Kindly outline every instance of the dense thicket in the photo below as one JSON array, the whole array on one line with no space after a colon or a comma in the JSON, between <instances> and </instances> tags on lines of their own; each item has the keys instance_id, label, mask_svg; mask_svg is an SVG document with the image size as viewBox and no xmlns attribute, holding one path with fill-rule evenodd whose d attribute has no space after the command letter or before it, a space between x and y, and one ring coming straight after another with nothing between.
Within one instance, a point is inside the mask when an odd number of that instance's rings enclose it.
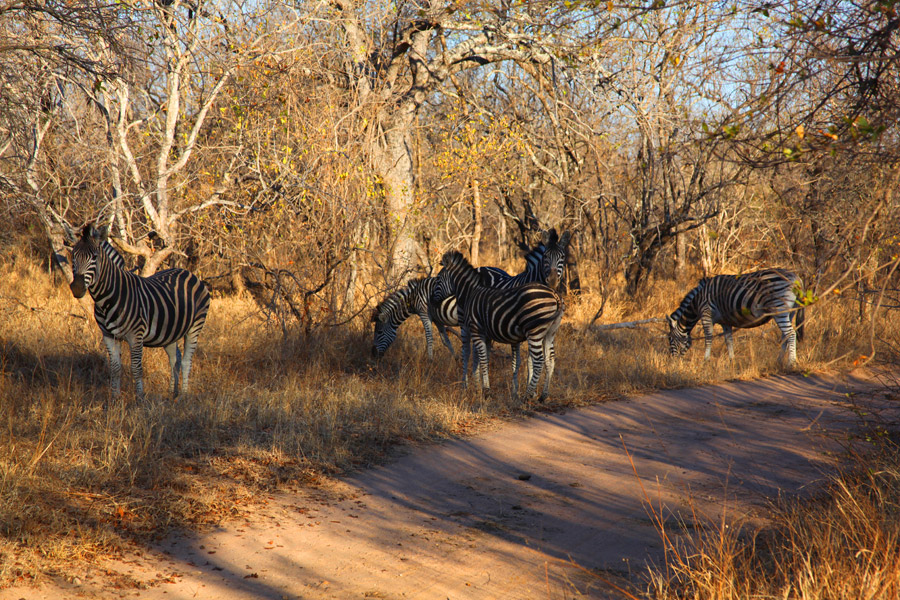
<instances>
[{"instance_id":1,"label":"dense thicket","mask_svg":"<svg viewBox=\"0 0 900 600\"><path fill-rule=\"evenodd\" d=\"M446 248L464 248L477 263L512 261L543 227L571 228L582 281L600 290L615 284L638 296L650 277L669 277L693 264L705 273L783 264L803 272L815 292L855 282L861 298L888 280L900 247L898 185L898 19L895 3L848 4L843 2L757 3L679 2L627 7L612 3L531 1L471 6L439 1L422 3L180 1L161 3L30 0L0 4L0 191L4 215L0 235L7 244L28 244L49 257L88 219L110 223L117 244L145 274L174 263L191 268L220 289L247 288L283 323L309 328L346 322L414 270L430 271Z\"/></svg>"}]
</instances>

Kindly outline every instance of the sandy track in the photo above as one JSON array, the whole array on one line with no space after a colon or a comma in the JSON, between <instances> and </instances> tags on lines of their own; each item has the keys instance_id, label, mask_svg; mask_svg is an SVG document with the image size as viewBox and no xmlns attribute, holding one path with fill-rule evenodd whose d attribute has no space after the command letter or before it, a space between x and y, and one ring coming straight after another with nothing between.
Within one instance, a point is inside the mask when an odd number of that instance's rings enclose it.
<instances>
[{"instance_id":1,"label":"sandy track","mask_svg":"<svg viewBox=\"0 0 900 600\"><path fill-rule=\"evenodd\" d=\"M769 379L663 392L513 423L481 436L418 449L390 464L344 479L326 491L272 496L267 506L248 520L197 536L174 536L132 560L102 566L148 582L148 589L113 589L98 573L80 573L78 585L64 582L38 589L16 589L0 592L2 598L38 599L138 597L154 599L365 598L466 599L607 597L599 581L571 563L621 576L644 571L646 561L661 559L661 540L649 517L644 492L677 533L676 519L692 523L691 508L712 518L720 519L726 497L729 517L760 519L767 501L781 493L797 493L815 483L831 465L835 440L858 425L845 393L870 389L873 381L856 378L781 376Z\"/></svg>"}]
</instances>

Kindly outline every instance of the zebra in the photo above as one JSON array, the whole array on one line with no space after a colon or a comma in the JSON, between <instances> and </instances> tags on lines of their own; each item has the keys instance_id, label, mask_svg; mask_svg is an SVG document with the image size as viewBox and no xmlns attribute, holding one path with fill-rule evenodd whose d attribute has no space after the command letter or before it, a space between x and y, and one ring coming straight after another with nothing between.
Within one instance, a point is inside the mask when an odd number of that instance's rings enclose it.
<instances>
[{"instance_id":1,"label":"zebra","mask_svg":"<svg viewBox=\"0 0 900 600\"><path fill-rule=\"evenodd\" d=\"M455 353L447 333L447 327L455 327L459 324L456 298L450 294L440 298L434 297L435 277L426 277L410 280L405 287L386 297L374 310L371 319L374 324L374 339L371 353L374 358L380 358L394 341L399 326L413 314L419 315L425 331L428 359L433 358L433 342L432 323L437 327L443 342L455 359ZM543 282L555 275L557 280L561 277L570 235L567 231L560 239L554 229L542 234L542 242L530 250L526 257L526 267L522 273L512 276L498 267L484 266L477 269L487 287L512 287L534 281Z\"/></svg>"},{"instance_id":2,"label":"zebra","mask_svg":"<svg viewBox=\"0 0 900 600\"><path fill-rule=\"evenodd\" d=\"M668 333L669 351L671 355L683 355L691 345L691 331L699 319L702 323L705 337L705 359L710 359L714 324L721 324L730 358L734 358L732 328L750 328L759 326L774 318L782 334L782 356L786 350L789 367L796 365L796 342L803 337L804 308L797 299L803 284L794 272L783 269L766 269L741 275L721 275L701 279L698 285L687 293L677 309L668 316ZM792 321L792 316L796 322L796 330Z\"/></svg>"},{"instance_id":3,"label":"zebra","mask_svg":"<svg viewBox=\"0 0 900 600\"><path fill-rule=\"evenodd\" d=\"M522 272L514 276L497 267L484 266L477 268L483 286L498 289L508 289L530 283L543 283L555 290L559 288L565 267L571 233L566 231L560 237L554 229L543 231L541 242L530 250L525 256L526 267ZM431 302L436 305L446 302L452 297L446 287L436 287ZM470 340L461 335L462 343L467 346ZM491 346L490 339L487 344L488 353ZM467 361L468 351L462 355ZM466 370L467 366L465 362L462 367ZM476 368L473 361L473 373Z\"/></svg>"},{"instance_id":4,"label":"zebra","mask_svg":"<svg viewBox=\"0 0 900 600\"><path fill-rule=\"evenodd\" d=\"M515 287L496 289L485 286L481 275L457 250L444 253L441 262L443 268L438 276L438 293L456 295L462 332L463 384L467 382L468 339L473 342L477 356L482 388L485 393L490 392L487 356L487 348L490 341L510 344L512 348L513 395L518 396L519 344L527 341L529 347L528 382L525 397L531 399L534 395L546 361L547 373L539 400L546 399L555 365L554 337L559 327L564 309L564 302L560 295L549 286L539 283L529 283Z\"/></svg>"},{"instance_id":5,"label":"zebra","mask_svg":"<svg viewBox=\"0 0 900 600\"><path fill-rule=\"evenodd\" d=\"M501 269L494 267L483 267L479 268L483 284L487 287L502 289L515 287L534 282L543 283L554 289L558 288L565 268L565 264L571 232L564 232L560 237L554 229L542 232L541 243L530 250L525 257L526 265L525 270L513 277Z\"/></svg>"},{"instance_id":6,"label":"zebra","mask_svg":"<svg viewBox=\"0 0 900 600\"><path fill-rule=\"evenodd\" d=\"M131 367L137 399L144 399L142 357L144 347L164 347L168 355L171 375L170 394L177 396L180 370L180 391L186 394L193 355L209 309L210 296L207 284L188 271L176 268L161 271L147 278L141 277L124 269L124 262L107 240L107 228L88 224L83 229L81 237L72 250L72 265L74 278L70 285L73 295L81 299L87 290L94 300L94 314L108 352L112 393L118 397L121 387L121 341L128 342L131 355ZM184 337L183 358L177 344Z\"/></svg>"},{"instance_id":7,"label":"zebra","mask_svg":"<svg viewBox=\"0 0 900 600\"><path fill-rule=\"evenodd\" d=\"M374 358L380 358L396 338L397 330L402 323L413 314L418 315L425 330L428 359L433 357L433 340L432 323L436 326L444 344L455 359L453 347L447 335L447 327L458 326L456 298L451 296L438 303L432 303L431 299L436 281L435 277L423 277L408 281L407 285L386 297L375 309L372 315L374 326L374 338L371 353Z\"/></svg>"}]
</instances>

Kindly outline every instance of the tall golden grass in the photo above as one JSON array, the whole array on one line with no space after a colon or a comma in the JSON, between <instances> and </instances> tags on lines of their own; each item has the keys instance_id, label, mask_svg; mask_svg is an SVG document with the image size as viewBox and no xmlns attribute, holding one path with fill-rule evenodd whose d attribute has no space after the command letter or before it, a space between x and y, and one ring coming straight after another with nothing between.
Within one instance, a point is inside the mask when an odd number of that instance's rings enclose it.
<instances>
[{"instance_id":1,"label":"tall golden grass","mask_svg":"<svg viewBox=\"0 0 900 600\"><path fill-rule=\"evenodd\" d=\"M538 408L511 398L508 348L497 348L490 367L495 394L484 399L473 385L465 392L459 383L460 370L440 344L432 361L425 358L423 334L416 319L410 319L386 357L378 365L370 361L371 329L366 321L304 335L299 327L286 335L246 298L215 298L193 367L190 393L173 401L167 396L168 368L165 353L158 349L144 350L146 402L135 402L127 369L121 398L110 398L105 354L89 300L75 301L64 283L30 260L13 256L0 271L0 495L0 586L57 572L76 562L121 552L135 541L162 534L172 527L196 527L226 519L251 506L260 491L285 486L314 484L320 478L377 463L398 445L469 434L495 420L532 411L600 402L644 391L763 376L780 371L778 330L772 325L735 334L736 361L730 361L720 338L708 363L696 346L684 360L668 358L662 324L637 329L596 332L588 327L602 300L590 291L567 299L567 310L557 340L557 367L548 403ZM857 318L856 305L836 298L809 310L807 336L798 351L802 368L812 370L847 365L868 352L868 323ZM609 297L600 323L660 316L672 311L693 282L656 282L643 298Z\"/></svg>"},{"instance_id":2,"label":"tall golden grass","mask_svg":"<svg viewBox=\"0 0 900 600\"><path fill-rule=\"evenodd\" d=\"M843 469L830 477L824 489L813 499L781 498L772 506L770 526L763 530L728 527L727 518L715 524L702 524L685 533L684 542L668 545L666 568L652 571L646 595L657 600L744 600L752 598L771 598L801 600L893 600L900 597L900 450L896 437L882 435L864 452L853 452Z\"/></svg>"}]
</instances>

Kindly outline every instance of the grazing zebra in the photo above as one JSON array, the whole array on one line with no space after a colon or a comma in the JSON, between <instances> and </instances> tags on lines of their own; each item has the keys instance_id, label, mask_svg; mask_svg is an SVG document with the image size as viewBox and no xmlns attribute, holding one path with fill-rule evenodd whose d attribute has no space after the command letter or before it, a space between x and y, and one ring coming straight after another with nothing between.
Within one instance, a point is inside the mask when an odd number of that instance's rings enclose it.
<instances>
[{"instance_id":1,"label":"grazing zebra","mask_svg":"<svg viewBox=\"0 0 900 600\"><path fill-rule=\"evenodd\" d=\"M413 314L418 315L425 330L428 358L433 358L433 341L432 324L436 325L443 342L455 358L455 353L448 337L446 327L458 326L456 298L451 296L438 303L432 303L431 299L436 281L432 276L410 280L406 286L388 296L375 309L372 316L374 324L374 339L371 353L374 358L380 358L394 341L399 326Z\"/></svg>"},{"instance_id":2,"label":"grazing zebra","mask_svg":"<svg viewBox=\"0 0 900 600\"><path fill-rule=\"evenodd\" d=\"M70 286L74 296L81 299L88 290L95 302L94 313L109 354L111 388L116 396L121 392L121 341L127 342L130 348L132 373L137 397L143 399L142 362L143 347L164 347L169 357L171 376L170 393L177 396L179 370L181 374L180 392L187 392L192 358L209 309L210 297L206 284L188 271L176 268L164 270L145 279L122 268L124 263L106 239L106 229L87 225L72 251L73 280ZM184 354L182 358L177 342L184 337Z\"/></svg>"},{"instance_id":3,"label":"grazing zebra","mask_svg":"<svg viewBox=\"0 0 900 600\"><path fill-rule=\"evenodd\" d=\"M705 337L705 358L710 359L714 323L722 324L729 357L734 358L732 334L733 328L750 328L759 326L774 318L782 333L782 355L786 351L789 366L796 364L796 340L802 339L803 331L804 309L797 299L802 283L795 273L782 269L766 269L741 275L722 275L701 279L698 285L685 296L680 305L668 318L669 329L668 338L670 355L683 355L691 345L691 331L699 319L702 323ZM796 331L791 319L794 314L796 322Z\"/></svg>"},{"instance_id":4,"label":"grazing zebra","mask_svg":"<svg viewBox=\"0 0 900 600\"><path fill-rule=\"evenodd\" d=\"M519 344L527 341L529 349L528 382L525 396L530 399L535 394L545 361L548 367L540 400L546 398L555 365L554 337L560 324L565 304L556 291L541 283L530 283L516 287L497 289L486 287L479 272L457 251L449 251L443 257L441 263L443 268L438 276L438 294L446 296L451 294L457 297L463 341L463 382L466 383L468 339L473 341L477 355L483 391L489 392L487 346L490 341L510 344L512 348L513 374L513 394L518 395Z\"/></svg>"}]
</instances>

